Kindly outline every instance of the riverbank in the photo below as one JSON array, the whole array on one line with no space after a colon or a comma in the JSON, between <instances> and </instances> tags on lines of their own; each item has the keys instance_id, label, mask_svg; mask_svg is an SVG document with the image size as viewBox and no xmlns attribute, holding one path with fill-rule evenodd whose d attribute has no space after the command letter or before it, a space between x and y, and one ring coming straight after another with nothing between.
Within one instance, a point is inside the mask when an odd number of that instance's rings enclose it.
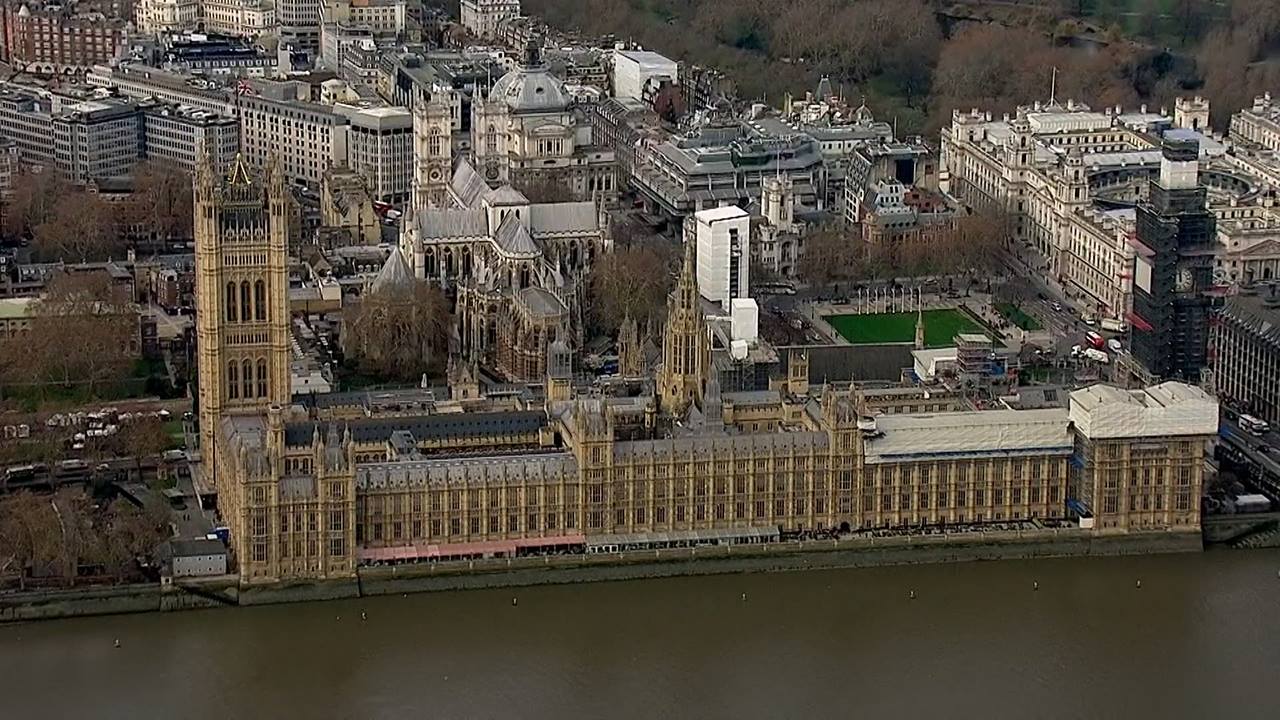
<instances>
[{"instance_id":1,"label":"riverbank","mask_svg":"<svg viewBox=\"0 0 1280 720\"><path fill-rule=\"evenodd\" d=\"M1074 529L1039 530L882 537L860 537L835 540L642 551L604 555L569 555L359 568L357 577L311 582L241 587L236 576L161 584L154 583L102 588L30 591L0 595L0 623L95 615L169 611L318 601L400 594L628 580L687 576L855 568L1018 559L1168 554L1202 551L1201 533L1150 533L1102 536Z\"/></svg>"}]
</instances>

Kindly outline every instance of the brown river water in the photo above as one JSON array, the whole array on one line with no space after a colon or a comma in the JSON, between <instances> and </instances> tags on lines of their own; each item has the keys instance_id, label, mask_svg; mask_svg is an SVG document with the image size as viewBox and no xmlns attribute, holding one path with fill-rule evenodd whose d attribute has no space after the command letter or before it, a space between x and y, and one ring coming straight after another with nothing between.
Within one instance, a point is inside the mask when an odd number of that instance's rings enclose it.
<instances>
[{"instance_id":1,"label":"brown river water","mask_svg":"<svg viewBox=\"0 0 1280 720\"><path fill-rule=\"evenodd\" d=\"M402 596L323 603L80 619L0 626L0 718L680 718L1280 718L1280 550L1147 557L1044 560L706 577Z\"/></svg>"}]
</instances>

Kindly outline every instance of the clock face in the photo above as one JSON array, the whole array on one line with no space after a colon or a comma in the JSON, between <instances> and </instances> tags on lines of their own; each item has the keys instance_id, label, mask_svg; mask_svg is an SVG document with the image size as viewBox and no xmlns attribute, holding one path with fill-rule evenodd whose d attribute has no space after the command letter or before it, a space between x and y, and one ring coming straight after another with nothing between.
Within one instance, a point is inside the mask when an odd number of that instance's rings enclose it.
<instances>
[{"instance_id":1,"label":"clock face","mask_svg":"<svg viewBox=\"0 0 1280 720\"><path fill-rule=\"evenodd\" d=\"M1193 290L1193 276L1190 269L1184 268L1178 271L1176 278L1176 290L1179 292L1187 292Z\"/></svg>"}]
</instances>

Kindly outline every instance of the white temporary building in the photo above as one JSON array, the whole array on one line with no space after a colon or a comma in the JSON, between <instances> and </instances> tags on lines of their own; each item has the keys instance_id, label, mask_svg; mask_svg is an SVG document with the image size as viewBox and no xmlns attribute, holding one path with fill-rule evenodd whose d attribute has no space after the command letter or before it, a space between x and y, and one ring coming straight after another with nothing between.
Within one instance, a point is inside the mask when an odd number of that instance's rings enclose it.
<instances>
[{"instance_id":1,"label":"white temporary building","mask_svg":"<svg viewBox=\"0 0 1280 720\"><path fill-rule=\"evenodd\" d=\"M1072 392L1070 396L1069 416L1078 432L1089 439L1107 439L1209 435L1217 435L1219 425L1219 410L1217 400L1200 388L1183 383L1170 381L1146 389L1130 390L1100 384Z\"/></svg>"}]
</instances>

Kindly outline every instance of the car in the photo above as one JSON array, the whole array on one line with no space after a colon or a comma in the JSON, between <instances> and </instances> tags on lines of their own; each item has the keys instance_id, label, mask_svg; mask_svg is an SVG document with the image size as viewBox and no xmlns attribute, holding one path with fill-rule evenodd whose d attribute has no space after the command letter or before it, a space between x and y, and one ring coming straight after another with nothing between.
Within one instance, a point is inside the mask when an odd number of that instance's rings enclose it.
<instances>
[{"instance_id":1,"label":"car","mask_svg":"<svg viewBox=\"0 0 1280 720\"><path fill-rule=\"evenodd\" d=\"M1107 346L1110 351L1117 353L1122 350L1122 344L1117 338L1112 338L1107 341Z\"/></svg>"},{"instance_id":2,"label":"car","mask_svg":"<svg viewBox=\"0 0 1280 720\"><path fill-rule=\"evenodd\" d=\"M1254 447L1256 451L1262 454L1270 454L1271 450L1270 446L1261 444Z\"/></svg>"},{"instance_id":3,"label":"car","mask_svg":"<svg viewBox=\"0 0 1280 720\"><path fill-rule=\"evenodd\" d=\"M1055 301L1051 305L1052 309L1056 312L1060 312L1062 309L1062 303Z\"/></svg>"},{"instance_id":4,"label":"car","mask_svg":"<svg viewBox=\"0 0 1280 720\"><path fill-rule=\"evenodd\" d=\"M1092 326L1096 325L1096 318L1091 315L1085 315L1081 317L1085 325L1092 327Z\"/></svg>"}]
</instances>

